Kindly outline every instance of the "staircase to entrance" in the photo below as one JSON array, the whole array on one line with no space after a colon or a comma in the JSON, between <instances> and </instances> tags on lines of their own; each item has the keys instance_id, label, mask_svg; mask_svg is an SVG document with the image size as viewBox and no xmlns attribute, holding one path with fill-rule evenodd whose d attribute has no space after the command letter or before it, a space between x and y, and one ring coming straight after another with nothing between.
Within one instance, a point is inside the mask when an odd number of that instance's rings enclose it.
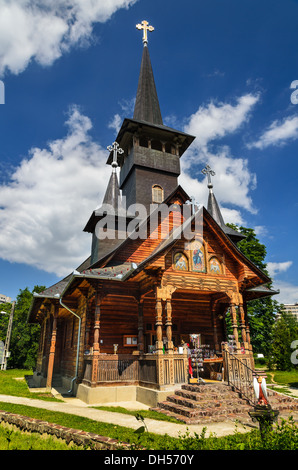
<instances>
[{"instance_id":1,"label":"staircase to entrance","mask_svg":"<svg viewBox=\"0 0 298 470\"><path fill-rule=\"evenodd\" d=\"M210 383L188 384L182 385L181 389L175 391L173 394L169 395L165 401L158 403L156 407L151 409L172 417L187 424L195 424L226 421L227 420L236 420L247 423L252 422L248 412L253 410L253 405L246 399L241 397L241 394L226 383L221 382L219 383ZM268 398L273 409L279 409L281 416L284 412L289 415L292 412L298 411L298 399L294 399L270 390L268 390Z\"/></svg>"}]
</instances>

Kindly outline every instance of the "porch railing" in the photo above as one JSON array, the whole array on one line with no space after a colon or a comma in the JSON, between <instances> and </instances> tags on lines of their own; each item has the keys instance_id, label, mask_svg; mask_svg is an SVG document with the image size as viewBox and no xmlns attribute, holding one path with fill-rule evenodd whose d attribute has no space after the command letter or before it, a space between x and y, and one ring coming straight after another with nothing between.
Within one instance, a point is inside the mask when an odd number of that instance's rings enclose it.
<instances>
[{"instance_id":1,"label":"porch railing","mask_svg":"<svg viewBox=\"0 0 298 470\"><path fill-rule=\"evenodd\" d=\"M253 385L253 379L256 373L250 366L250 357L243 357L239 358L235 355L227 350L224 351L225 361L225 365L227 374L227 378L228 384L237 390L243 398L244 398L253 406L255 405L256 401Z\"/></svg>"},{"instance_id":2,"label":"porch railing","mask_svg":"<svg viewBox=\"0 0 298 470\"><path fill-rule=\"evenodd\" d=\"M138 382L150 385L165 385L185 383L188 381L188 376L187 363L184 356L175 354L167 355L167 354L159 356L146 354L141 356L125 355L99 355L96 359L91 357L85 360L83 382L89 384L98 385L106 383L134 383Z\"/></svg>"}]
</instances>

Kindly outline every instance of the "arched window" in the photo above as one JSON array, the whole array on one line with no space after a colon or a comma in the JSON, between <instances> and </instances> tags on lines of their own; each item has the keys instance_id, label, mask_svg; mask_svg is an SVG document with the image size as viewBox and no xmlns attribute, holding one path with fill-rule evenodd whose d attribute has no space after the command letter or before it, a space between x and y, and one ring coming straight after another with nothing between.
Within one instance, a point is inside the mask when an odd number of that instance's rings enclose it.
<instances>
[{"instance_id":1,"label":"arched window","mask_svg":"<svg viewBox=\"0 0 298 470\"><path fill-rule=\"evenodd\" d=\"M154 185L152 188L152 202L154 203L158 203L158 204L163 202L164 196L163 188L162 187L158 185Z\"/></svg>"}]
</instances>

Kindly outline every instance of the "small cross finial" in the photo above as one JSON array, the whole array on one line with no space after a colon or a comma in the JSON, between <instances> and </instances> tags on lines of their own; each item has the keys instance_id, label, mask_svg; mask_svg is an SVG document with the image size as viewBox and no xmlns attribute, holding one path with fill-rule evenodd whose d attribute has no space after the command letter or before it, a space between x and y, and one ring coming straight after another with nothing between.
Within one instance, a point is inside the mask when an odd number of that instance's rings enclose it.
<instances>
[{"instance_id":1,"label":"small cross finial","mask_svg":"<svg viewBox=\"0 0 298 470\"><path fill-rule=\"evenodd\" d=\"M137 24L136 27L137 29L142 30L143 28L143 42L144 46L146 46L148 42L148 36L147 32L150 31L150 32L154 31L154 27L150 25L149 26L149 22L145 20L143 20L141 24Z\"/></svg>"},{"instance_id":2,"label":"small cross finial","mask_svg":"<svg viewBox=\"0 0 298 470\"><path fill-rule=\"evenodd\" d=\"M115 170L118 165L118 160L117 155L119 154L123 154L124 152L125 151L121 148L120 148L118 143L116 142L114 142L113 145L108 146L107 148L111 153L113 150L113 157L112 166Z\"/></svg>"},{"instance_id":3,"label":"small cross finial","mask_svg":"<svg viewBox=\"0 0 298 470\"><path fill-rule=\"evenodd\" d=\"M211 176L214 176L216 174L211 168L209 165L205 165L207 166L202 170L202 174L207 175L208 183L208 188L210 188L210 190L213 186L211 180Z\"/></svg>"}]
</instances>

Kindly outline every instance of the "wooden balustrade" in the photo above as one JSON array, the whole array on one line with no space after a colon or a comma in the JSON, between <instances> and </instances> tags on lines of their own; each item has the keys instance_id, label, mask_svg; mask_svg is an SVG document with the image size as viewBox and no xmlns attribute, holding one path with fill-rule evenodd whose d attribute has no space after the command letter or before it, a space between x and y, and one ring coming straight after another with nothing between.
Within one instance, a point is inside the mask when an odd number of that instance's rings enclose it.
<instances>
[{"instance_id":1,"label":"wooden balustrade","mask_svg":"<svg viewBox=\"0 0 298 470\"><path fill-rule=\"evenodd\" d=\"M96 356L90 356L85 361L83 383L93 387L99 385L109 384L138 383L147 386L159 386L184 383L188 383L188 363L186 354L166 354L162 355L146 354L140 356L116 354L111 355L107 354L100 354ZM95 375L93 371L96 371Z\"/></svg>"}]
</instances>

